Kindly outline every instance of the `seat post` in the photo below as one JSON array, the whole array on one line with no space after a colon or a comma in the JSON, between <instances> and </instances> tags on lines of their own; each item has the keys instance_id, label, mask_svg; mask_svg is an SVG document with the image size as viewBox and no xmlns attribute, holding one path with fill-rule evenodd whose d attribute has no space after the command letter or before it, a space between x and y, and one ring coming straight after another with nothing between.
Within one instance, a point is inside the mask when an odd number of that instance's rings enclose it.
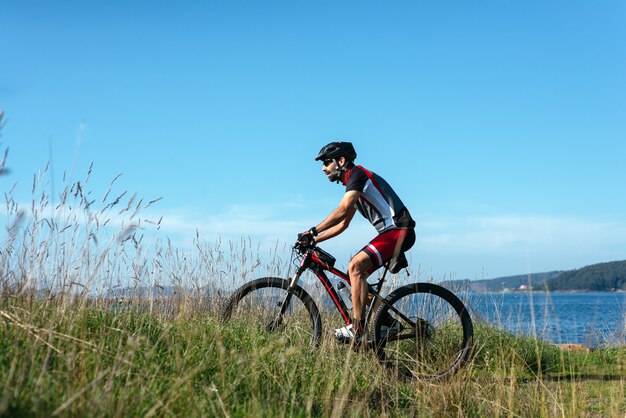
<instances>
[{"instance_id":1,"label":"seat post","mask_svg":"<svg viewBox=\"0 0 626 418\"><path fill-rule=\"evenodd\" d=\"M380 293L383 284L385 280L386 275L388 271L389 264L388 262L384 264L384 270L383 274L376 284L368 284L368 289L369 293L373 295L369 303L366 314L366 323L369 323L371 316L375 313L372 310L376 302L379 297L381 298Z\"/></svg>"},{"instance_id":2,"label":"seat post","mask_svg":"<svg viewBox=\"0 0 626 418\"><path fill-rule=\"evenodd\" d=\"M383 284L385 280L386 275L389 269L388 268L389 264L385 263L383 267L384 267L384 271L380 279L374 284L368 284L369 291L370 290L375 292L375 294L381 293L380 292Z\"/></svg>"}]
</instances>

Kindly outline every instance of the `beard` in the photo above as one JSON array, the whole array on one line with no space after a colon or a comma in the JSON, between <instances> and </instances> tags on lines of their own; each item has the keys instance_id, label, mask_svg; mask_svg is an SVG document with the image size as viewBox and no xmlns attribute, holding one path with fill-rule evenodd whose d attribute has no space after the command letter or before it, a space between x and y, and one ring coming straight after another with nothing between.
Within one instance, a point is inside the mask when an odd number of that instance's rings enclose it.
<instances>
[{"instance_id":1,"label":"beard","mask_svg":"<svg viewBox=\"0 0 626 418\"><path fill-rule=\"evenodd\" d=\"M335 171L327 175L329 181L332 182L338 182L340 178L341 173L339 170L335 170Z\"/></svg>"}]
</instances>

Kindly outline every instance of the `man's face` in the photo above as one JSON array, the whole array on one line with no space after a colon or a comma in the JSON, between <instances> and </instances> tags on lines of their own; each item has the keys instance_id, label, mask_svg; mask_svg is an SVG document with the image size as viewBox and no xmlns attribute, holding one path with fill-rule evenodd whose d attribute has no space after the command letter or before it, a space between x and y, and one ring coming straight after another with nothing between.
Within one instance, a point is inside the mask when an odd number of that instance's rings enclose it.
<instances>
[{"instance_id":1,"label":"man's face","mask_svg":"<svg viewBox=\"0 0 626 418\"><path fill-rule=\"evenodd\" d=\"M334 160L324 160L322 169L323 171L331 182L338 181L340 174L339 168L345 164L345 157L341 157L335 161L337 162L336 164Z\"/></svg>"}]
</instances>

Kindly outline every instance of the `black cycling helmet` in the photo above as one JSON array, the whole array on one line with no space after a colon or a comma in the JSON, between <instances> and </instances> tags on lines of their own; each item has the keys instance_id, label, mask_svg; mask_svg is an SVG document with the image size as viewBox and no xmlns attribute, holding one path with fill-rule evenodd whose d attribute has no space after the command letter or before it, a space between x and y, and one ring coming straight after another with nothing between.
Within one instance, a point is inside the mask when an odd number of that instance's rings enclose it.
<instances>
[{"instance_id":1,"label":"black cycling helmet","mask_svg":"<svg viewBox=\"0 0 626 418\"><path fill-rule=\"evenodd\" d=\"M323 160L335 160L343 156L350 162L356 160L357 154L351 142L331 142L322 148L319 152L315 159L316 161Z\"/></svg>"}]
</instances>

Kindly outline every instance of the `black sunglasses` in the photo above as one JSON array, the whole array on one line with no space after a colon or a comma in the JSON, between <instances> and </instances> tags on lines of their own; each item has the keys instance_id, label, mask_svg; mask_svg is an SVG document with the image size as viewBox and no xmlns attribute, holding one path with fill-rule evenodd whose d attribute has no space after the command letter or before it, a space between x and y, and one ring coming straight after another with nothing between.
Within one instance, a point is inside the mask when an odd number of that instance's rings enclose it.
<instances>
[{"instance_id":1,"label":"black sunglasses","mask_svg":"<svg viewBox=\"0 0 626 418\"><path fill-rule=\"evenodd\" d=\"M324 159L323 164L325 167L329 165L335 161L333 160L328 159L330 160L325 160Z\"/></svg>"}]
</instances>

